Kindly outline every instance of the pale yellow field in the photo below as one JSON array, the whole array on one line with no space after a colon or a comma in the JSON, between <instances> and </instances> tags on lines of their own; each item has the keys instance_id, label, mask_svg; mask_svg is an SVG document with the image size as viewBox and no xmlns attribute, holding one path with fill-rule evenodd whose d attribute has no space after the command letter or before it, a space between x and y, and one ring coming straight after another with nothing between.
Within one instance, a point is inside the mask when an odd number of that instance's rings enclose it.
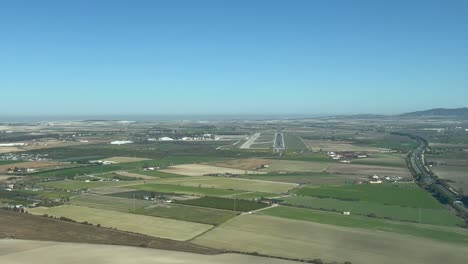
<instances>
[{"instance_id":1,"label":"pale yellow field","mask_svg":"<svg viewBox=\"0 0 468 264\"><path fill-rule=\"evenodd\" d=\"M86 207L65 205L54 207L40 207L27 210L34 215L41 215L46 214L58 217L63 216L79 222L87 221L93 224L99 224L104 227L109 227L116 228L120 230L144 234L152 236L184 241L192 238L213 227L208 225L170 219L126 213L96 209Z\"/></svg>"},{"instance_id":2,"label":"pale yellow field","mask_svg":"<svg viewBox=\"0 0 468 264\"><path fill-rule=\"evenodd\" d=\"M272 255L290 257L310 259L320 258L325 261L351 261L352 263L369 264L379 263L384 264L406 263L417 264L437 264L441 263L464 264L468 255L468 248L461 245L437 242L432 240L391 233L362 230L279 218L259 215L242 215L232 219L218 227L193 240L196 244L222 249L256 252Z\"/></svg>"},{"instance_id":3,"label":"pale yellow field","mask_svg":"<svg viewBox=\"0 0 468 264\"><path fill-rule=\"evenodd\" d=\"M180 165L172 166L166 169L160 170L164 172L177 174L189 176L201 176L209 174L221 174L225 173L238 174L261 174L265 172L263 172L244 170L228 168L214 166L198 164L186 164Z\"/></svg>"},{"instance_id":4,"label":"pale yellow field","mask_svg":"<svg viewBox=\"0 0 468 264\"><path fill-rule=\"evenodd\" d=\"M298 184L277 182L258 180L254 180L234 178L203 176L199 177L195 176L193 177L177 178L157 180L156 183L162 183L178 185L211 188L230 189L250 191L264 192L277 193L283 193L297 186Z\"/></svg>"},{"instance_id":5,"label":"pale yellow field","mask_svg":"<svg viewBox=\"0 0 468 264\"><path fill-rule=\"evenodd\" d=\"M16 167L21 168L27 168L34 169L52 167L59 167L70 166L70 164L68 163L64 163L49 161L28 161L26 162L21 162L12 164L0 165L0 172L6 171L8 168L12 168Z\"/></svg>"},{"instance_id":6,"label":"pale yellow field","mask_svg":"<svg viewBox=\"0 0 468 264\"><path fill-rule=\"evenodd\" d=\"M68 263L99 264L103 263L112 264L205 264L244 264L248 263L269 264L292 264L296 262L268 258L236 254L204 255L191 253L154 249L120 246L55 242L36 241L9 239L0 240L0 263L11 264L59 264Z\"/></svg>"},{"instance_id":7,"label":"pale yellow field","mask_svg":"<svg viewBox=\"0 0 468 264\"><path fill-rule=\"evenodd\" d=\"M110 158L104 159L104 161L110 161L118 163L122 163L133 162L149 160L150 159L145 158L131 157L112 157Z\"/></svg>"}]
</instances>

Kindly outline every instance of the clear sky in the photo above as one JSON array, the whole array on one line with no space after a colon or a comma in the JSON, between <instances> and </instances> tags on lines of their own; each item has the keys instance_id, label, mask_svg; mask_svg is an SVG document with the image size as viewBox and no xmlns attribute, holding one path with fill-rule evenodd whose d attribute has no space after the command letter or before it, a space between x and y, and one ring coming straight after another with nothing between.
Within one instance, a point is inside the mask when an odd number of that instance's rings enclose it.
<instances>
[{"instance_id":1,"label":"clear sky","mask_svg":"<svg viewBox=\"0 0 468 264\"><path fill-rule=\"evenodd\" d=\"M283 0L242 0L222 1L186 0L149 1L130 0L28 1L1 1L0 10L0 115L158 114L315 114L394 113L438 107L468 107L468 1L411 1Z\"/></svg>"}]
</instances>

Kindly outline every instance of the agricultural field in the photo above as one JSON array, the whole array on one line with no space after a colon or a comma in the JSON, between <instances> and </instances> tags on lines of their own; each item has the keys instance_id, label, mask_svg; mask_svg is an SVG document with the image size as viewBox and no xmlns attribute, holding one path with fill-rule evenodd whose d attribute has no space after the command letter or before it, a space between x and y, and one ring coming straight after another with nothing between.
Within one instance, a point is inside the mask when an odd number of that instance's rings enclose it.
<instances>
[{"instance_id":1,"label":"agricultural field","mask_svg":"<svg viewBox=\"0 0 468 264\"><path fill-rule=\"evenodd\" d=\"M103 161L108 161L118 163L136 162L140 161L151 160L146 158L130 157L111 157L109 158L103 159Z\"/></svg>"},{"instance_id":2,"label":"agricultural field","mask_svg":"<svg viewBox=\"0 0 468 264\"><path fill-rule=\"evenodd\" d=\"M29 161L27 162L17 162L13 163L9 162L5 163L0 163L0 173L4 172L8 169L18 167L16 168L35 169L53 169L67 167L73 166L71 164L67 163L49 161L45 161L35 162Z\"/></svg>"},{"instance_id":3,"label":"agricultural field","mask_svg":"<svg viewBox=\"0 0 468 264\"><path fill-rule=\"evenodd\" d=\"M277 197L278 195L277 193L273 193L257 192L245 192L247 193L243 193L227 196L225 196L231 198L240 199L253 200L261 198L266 198Z\"/></svg>"},{"instance_id":4,"label":"agricultural field","mask_svg":"<svg viewBox=\"0 0 468 264\"><path fill-rule=\"evenodd\" d=\"M333 163L323 162L310 162L306 161L286 160L274 160L269 166L262 171L273 172L322 172L327 170Z\"/></svg>"},{"instance_id":5,"label":"agricultural field","mask_svg":"<svg viewBox=\"0 0 468 264\"><path fill-rule=\"evenodd\" d=\"M72 198L68 204L79 206L90 207L90 208L107 210L123 212L132 213L137 210L150 206L154 204L154 202L138 199L129 199L110 196L99 195L91 194L85 194Z\"/></svg>"},{"instance_id":6,"label":"agricultural field","mask_svg":"<svg viewBox=\"0 0 468 264\"><path fill-rule=\"evenodd\" d=\"M251 252L257 252L264 254L305 259L314 259L318 258L324 261L349 261L353 263L371 264L380 263L386 264L401 263L438 263L443 262L459 264L465 263L465 257L468 252L466 244L444 243L430 239L407 235L384 232L378 232L310 222L293 220L284 218L253 214L251 215L243 215L234 218L206 233L194 239L193 242L200 245L217 248ZM415 244L419 249L424 247L425 251L415 250ZM265 213L277 208L273 208L261 212Z\"/></svg>"},{"instance_id":7,"label":"agricultural field","mask_svg":"<svg viewBox=\"0 0 468 264\"><path fill-rule=\"evenodd\" d=\"M263 175L247 175L241 176L242 178L251 179L270 181L284 182L300 184L323 185L335 185L348 184L360 181L368 180L368 175L348 174L333 174L325 172L311 172L305 173L286 173L274 174L274 173Z\"/></svg>"},{"instance_id":8,"label":"agricultural field","mask_svg":"<svg viewBox=\"0 0 468 264\"><path fill-rule=\"evenodd\" d=\"M218 225L228 220L233 217L235 217L239 213L223 210L219 210L211 208L201 207L189 206L178 204L171 203L169 204L160 205L137 209L134 213L151 216L161 217L184 221L206 224L213 225Z\"/></svg>"},{"instance_id":9,"label":"agricultural field","mask_svg":"<svg viewBox=\"0 0 468 264\"><path fill-rule=\"evenodd\" d=\"M28 209L28 212L37 215L51 215L57 217L66 217L74 220L78 222L82 222L86 221L93 224L98 224L104 227L116 228L120 230L133 232L151 236L171 239L183 241L188 240L210 229L213 226L202 224L189 222L149 216L126 213L85 207L81 206L65 205L50 208L42 207Z\"/></svg>"},{"instance_id":10,"label":"agricultural field","mask_svg":"<svg viewBox=\"0 0 468 264\"><path fill-rule=\"evenodd\" d=\"M432 169L440 179L447 180L449 185L457 191L461 190L466 193L468 192L468 166L460 166L442 165L434 166Z\"/></svg>"},{"instance_id":11,"label":"agricultural field","mask_svg":"<svg viewBox=\"0 0 468 264\"><path fill-rule=\"evenodd\" d=\"M281 198L285 203L294 206L339 212L349 212L353 215L357 214L358 215L382 218L392 220L407 221L426 224L439 225L454 226L463 224L463 220L445 208L437 209L408 207L403 206L387 205L377 203L362 201L347 201L329 198L321 198L306 196L290 196Z\"/></svg>"},{"instance_id":12,"label":"agricultural field","mask_svg":"<svg viewBox=\"0 0 468 264\"><path fill-rule=\"evenodd\" d=\"M179 178L169 179L165 179L157 180L157 183L164 184L171 184L176 185L197 187L210 188L229 189L247 191L252 192L259 191L257 192L280 193L284 193L298 185L297 184L276 182L259 180L254 180L234 178L220 177L205 176L199 177L193 177Z\"/></svg>"},{"instance_id":13,"label":"agricultural field","mask_svg":"<svg viewBox=\"0 0 468 264\"><path fill-rule=\"evenodd\" d=\"M102 187L110 187L123 186L131 184L135 184L143 183L140 181L132 181L128 182L124 181L117 182L113 181L90 181L90 182L71 180L64 180L60 181L56 181L40 183L40 185L46 188L50 188L62 190L84 190L97 188Z\"/></svg>"},{"instance_id":14,"label":"agricultural field","mask_svg":"<svg viewBox=\"0 0 468 264\"><path fill-rule=\"evenodd\" d=\"M169 184L148 183L146 184L127 186L125 187L131 189L162 193L166 193L185 194L203 196L223 196L244 193L245 191L234 190L211 188L198 187Z\"/></svg>"},{"instance_id":15,"label":"agricultural field","mask_svg":"<svg viewBox=\"0 0 468 264\"><path fill-rule=\"evenodd\" d=\"M312 150L316 152L321 151L327 152L328 151L337 152L341 151L344 152L348 151L353 152L367 152L365 153L374 152L378 153L381 152L385 152L389 149L382 148L356 145L351 141L342 141L320 140L305 140L305 142Z\"/></svg>"},{"instance_id":16,"label":"agricultural field","mask_svg":"<svg viewBox=\"0 0 468 264\"><path fill-rule=\"evenodd\" d=\"M405 159L405 155L399 154L382 154L378 153L380 154L373 154L365 158L353 159L352 162L354 164L375 165L373 166L386 166L395 167L406 168L407 166Z\"/></svg>"},{"instance_id":17,"label":"agricultural field","mask_svg":"<svg viewBox=\"0 0 468 264\"><path fill-rule=\"evenodd\" d=\"M188 200L174 201L178 204L182 204L185 205L205 207L218 209L227 210L238 212L247 212L256 210L268 207L268 204L261 203L247 200L235 199L216 197L200 197L202 198Z\"/></svg>"},{"instance_id":18,"label":"agricultural field","mask_svg":"<svg viewBox=\"0 0 468 264\"><path fill-rule=\"evenodd\" d=\"M308 185L294 190L297 195L306 196L311 196L321 198L330 198L347 201L362 201L386 205L392 205L412 207L417 208L440 209L444 208L440 203L427 192L416 185L411 183L403 183L399 184L384 184L374 185L370 184L352 185L330 186L312 186Z\"/></svg>"},{"instance_id":19,"label":"agricultural field","mask_svg":"<svg viewBox=\"0 0 468 264\"><path fill-rule=\"evenodd\" d=\"M50 264L62 264L65 259L73 259L73 263L101 263L128 264L130 259L132 263L146 264L165 263L217 264L243 264L247 263L270 264L293 264L298 262L289 261L264 257L229 253L221 254L212 254L217 250L206 250L209 254L200 254L175 251L168 247L169 250L163 250L151 248L141 248L124 246L108 245L96 245L81 243L68 243L10 239L6 240L0 240L0 248L4 249L5 253L0 255L0 263L23 263ZM178 245L173 246L176 250ZM197 249L196 245L191 247ZM54 255L49 253L54 251ZM185 246L186 248L190 248L190 246ZM180 248L184 248L183 244ZM199 251L203 252L201 248Z\"/></svg>"},{"instance_id":20,"label":"agricultural field","mask_svg":"<svg viewBox=\"0 0 468 264\"><path fill-rule=\"evenodd\" d=\"M336 163L329 166L326 171L330 173L345 174L355 174L371 176L373 175L395 177L399 177L412 178L410 171L406 167L378 166L367 165L355 164L351 163L351 164Z\"/></svg>"},{"instance_id":21,"label":"agricultural field","mask_svg":"<svg viewBox=\"0 0 468 264\"><path fill-rule=\"evenodd\" d=\"M180 165L172 166L166 169L160 170L163 172L176 174L190 176L202 176L212 174L236 174L240 175L245 174L259 174L263 172L244 170L234 169L207 165L197 164L186 164Z\"/></svg>"},{"instance_id":22,"label":"agricultural field","mask_svg":"<svg viewBox=\"0 0 468 264\"><path fill-rule=\"evenodd\" d=\"M238 159L221 161L211 162L206 164L216 166L230 168L242 170L257 170L261 169L266 165L270 165L273 161L273 160L254 158L250 158L252 159Z\"/></svg>"}]
</instances>

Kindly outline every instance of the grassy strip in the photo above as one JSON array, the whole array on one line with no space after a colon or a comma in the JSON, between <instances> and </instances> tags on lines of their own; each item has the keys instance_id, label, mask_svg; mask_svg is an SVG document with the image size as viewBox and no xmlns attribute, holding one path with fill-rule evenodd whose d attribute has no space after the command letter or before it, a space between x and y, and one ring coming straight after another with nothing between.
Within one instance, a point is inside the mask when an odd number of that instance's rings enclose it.
<instances>
[{"instance_id":1,"label":"grassy strip","mask_svg":"<svg viewBox=\"0 0 468 264\"><path fill-rule=\"evenodd\" d=\"M435 227L433 228L426 226L407 223L408 224L354 215L346 216L340 214L300 208L296 208L287 206L280 206L258 212L261 214L285 218L319 223L340 226L355 228L360 228L405 234L434 239L453 243L468 244L468 235L464 230L460 229L461 232L457 232Z\"/></svg>"}]
</instances>

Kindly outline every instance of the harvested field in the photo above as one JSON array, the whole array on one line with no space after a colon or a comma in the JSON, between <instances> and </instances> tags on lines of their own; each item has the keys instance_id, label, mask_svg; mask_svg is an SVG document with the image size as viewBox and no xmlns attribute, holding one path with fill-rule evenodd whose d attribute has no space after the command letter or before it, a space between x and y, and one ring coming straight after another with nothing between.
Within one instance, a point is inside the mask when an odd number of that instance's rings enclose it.
<instances>
[{"instance_id":1,"label":"harvested field","mask_svg":"<svg viewBox=\"0 0 468 264\"><path fill-rule=\"evenodd\" d=\"M144 175L142 174L133 173L129 172L122 172L118 171L120 172L114 172L118 175L120 175L126 177L130 177L134 178L143 179L152 180L157 179L157 177Z\"/></svg>"},{"instance_id":2,"label":"harvested field","mask_svg":"<svg viewBox=\"0 0 468 264\"><path fill-rule=\"evenodd\" d=\"M369 264L381 263L385 264L404 263L436 264L441 263L461 264L467 262L465 257L468 253L468 248L465 246L409 236L384 232L377 232L299 221L259 215L242 215L232 219L195 239L194 242L201 245L215 247L221 249L232 249L242 251L257 252L265 254L298 258L311 259L319 258L325 261L351 261L352 263Z\"/></svg>"},{"instance_id":3,"label":"harvested field","mask_svg":"<svg viewBox=\"0 0 468 264\"><path fill-rule=\"evenodd\" d=\"M79 222L87 221L93 224L99 224L104 227L109 227L116 228L120 230L133 232L152 236L184 241L192 238L210 229L212 226L208 225L155 217L110 211L79 206L65 205L50 208L40 207L27 210L32 214L39 215L47 214L58 217L63 216Z\"/></svg>"},{"instance_id":4,"label":"harvested field","mask_svg":"<svg viewBox=\"0 0 468 264\"><path fill-rule=\"evenodd\" d=\"M201 197L201 198L189 200L180 201L176 201L176 203L186 205L204 207L213 208L232 211L239 212L247 212L256 210L270 206L268 204L251 201L225 198L217 197Z\"/></svg>"},{"instance_id":5,"label":"harvested field","mask_svg":"<svg viewBox=\"0 0 468 264\"><path fill-rule=\"evenodd\" d=\"M119 186L134 185L142 183L141 181L136 181L126 182L122 181L118 182L112 181L90 181L90 182L70 180L64 180L62 181L57 181L41 183L40 185L44 186L45 187L66 190L77 190L90 189L102 187L112 187Z\"/></svg>"},{"instance_id":6,"label":"harvested field","mask_svg":"<svg viewBox=\"0 0 468 264\"><path fill-rule=\"evenodd\" d=\"M251 158L253 159L241 159L231 160L212 162L206 164L211 165L222 167L244 170L255 170L260 169L265 165L269 165L273 162L272 160L264 159L258 159Z\"/></svg>"},{"instance_id":7,"label":"harvested field","mask_svg":"<svg viewBox=\"0 0 468 264\"><path fill-rule=\"evenodd\" d=\"M365 152L379 152L388 151L388 149L382 148L372 147L353 145L351 141L334 141L314 140L305 140L305 143L314 151L320 151L318 150L327 151L332 151L337 152L342 151Z\"/></svg>"},{"instance_id":8,"label":"harvested field","mask_svg":"<svg viewBox=\"0 0 468 264\"><path fill-rule=\"evenodd\" d=\"M182 205L170 203L158 206L153 206L142 209L136 210L135 213L151 216L161 217L184 221L206 224L213 225L218 225L224 222L237 215L237 213L224 210L220 210L209 208Z\"/></svg>"},{"instance_id":9,"label":"harvested field","mask_svg":"<svg viewBox=\"0 0 468 264\"><path fill-rule=\"evenodd\" d=\"M143 264L166 263L191 264L216 264L220 263L229 264L243 264L247 263L270 264L279 264L298 263L295 262L248 255L234 254L205 255L190 253L165 250L109 245L99 245L37 241L15 240L0 240L0 262L3 263L27 264L31 263L40 264L63 264L65 259L71 263L102 263L125 264L134 263Z\"/></svg>"},{"instance_id":10,"label":"harvested field","mask_svg":"<svg viewBox=\"0 0 468 264\"><path fill-rule=\"evenodd\" d=\"M296 160L275 160L270 164L269 168L264 169L264 171L273 172L323 172L333 163L321 162L295 161Z\"/></svg>"},{"instance_id":11,"label":"harvested field","mask_svg":"<svg viewBox=\"0 0 468 264\"><path fill-rule=\"evenodd\" d=\"M180 165L172 166L167 169L161 170L163 172L171 173L189 176L201 176L211 174L235 174L239 175L248 174L260 174L264 172L251 171L245 170L233 169L207 165L195 164L186 164L184 165Z\"/></svg>"},{"instance_id":12,"label":"harvested field","mask_svg":"<svg viewBox=\"0 0 468 264\"><path fill-rule=\"evenodd\" d=\"M370 165L383 166L400 167L405 168L407 167L405 159L405 155L397 154L372 154L372 155L366 158L352 160L353 165L354 164L361 164Z\"/></svg>"},{"instance_id":13,"label":"harvested field","mask_svg":"<svg viewBox=\"0 0 468 264\"><path fill-rule=\"evenodd\" d=\"M137 247L142 246L153 248L190 252L202 254L215 254L221 251L212 249L185 242L159 238L111 229L69 222L28 214L23 214L5 210L0 210L0 238L8 238L13 237L17 239L26 239L48 241L73 242L82 243L124 245ZM16 251L18 247L12 247L8 251L4 241L19 241L10 239L8 240L0 240L0 263L12 263L2 261L2 255ZM50 258L40 258L49 261ZM44 255L50 256L50 252ZM57 263L63 263L63 259L62 261Z\"/></svg>"},{"instance_id":14,"label":"harvested field","mask_svg":"<svg viewBox=\"0 0 468 264\"><path fill-rule=\"evenodd\" d=\"M399 177L412 178L410 171L406 168L393 167L383 166L363 165L359 164L351 164L336 163L329 166L325 171L329 173L346 174L354 174L371 176L374 175L395 177Z\"/></svg>"},{"instance_id":15,"label":"harvested field","mask_svg":"<svg viewBox=\"0 0 468 264\"><path fill-rule=\"evenodd\" d=\"M69 203L72 205L89 207L90 208L100 209L107 210L123 212L132 212L139 209L150 206L154 204L154 202L144 200L130 199L108 196L89 194L83 194L85 195L78 196L71 199Z\"/></svg>"},{"instance_id":16,"label":"harvested field","mask_svg":"<svg viewBox=\"0 0 468 264\"><path fill-rule=\"evenodd\" d=\"M130 157L110 157L112 158L107 158L103 160L105 161L109 161L117 163L135 162L140 161L151 160L146 158Z\"/></svg>"},{"instance_id":17,"label":"harvested field","mask_svg":"<svg viewBox=\"0 0 468 264\"><path fill-rule=\"evenodd\" d=\"M235 190L252 191L275 193L283 193L297 186L297 184L289 183L284 183L268 181L258 180L241 179L237 178L216 177L206 176L199 177L190 177L182 178L166 179L158 180L157 183L168 184L197 187L208 188L231 189Z\"/></svg>"},{"instance_id":18,"label":"harvested field","mask_svg":"<svg viewBox=\"0 0 468 264\"><path fill-rule=\"evenodd\" d=\"M468 190L468 166L456 166L440 165L432 168L432 169L440 179L449 180L448 184L453 188L458 191L458 190L463 189L466 193Z\"/></svg>"},{"instance_id":19,"label":"harvested field","mask_svg":"<svg viewBox=\"0 0 468 264\"><path fill-rule=\"evenodd\" d=\"M43 168L55 168L69 166L71 165L67 163L54 162L50 161L41 161L39 162L33 161L29 162L22 162L11 164L0 165L0 172L4 172L9 168L15 168L13 167L22 168L38 169Z\"/></svg>"}]
</instances>

